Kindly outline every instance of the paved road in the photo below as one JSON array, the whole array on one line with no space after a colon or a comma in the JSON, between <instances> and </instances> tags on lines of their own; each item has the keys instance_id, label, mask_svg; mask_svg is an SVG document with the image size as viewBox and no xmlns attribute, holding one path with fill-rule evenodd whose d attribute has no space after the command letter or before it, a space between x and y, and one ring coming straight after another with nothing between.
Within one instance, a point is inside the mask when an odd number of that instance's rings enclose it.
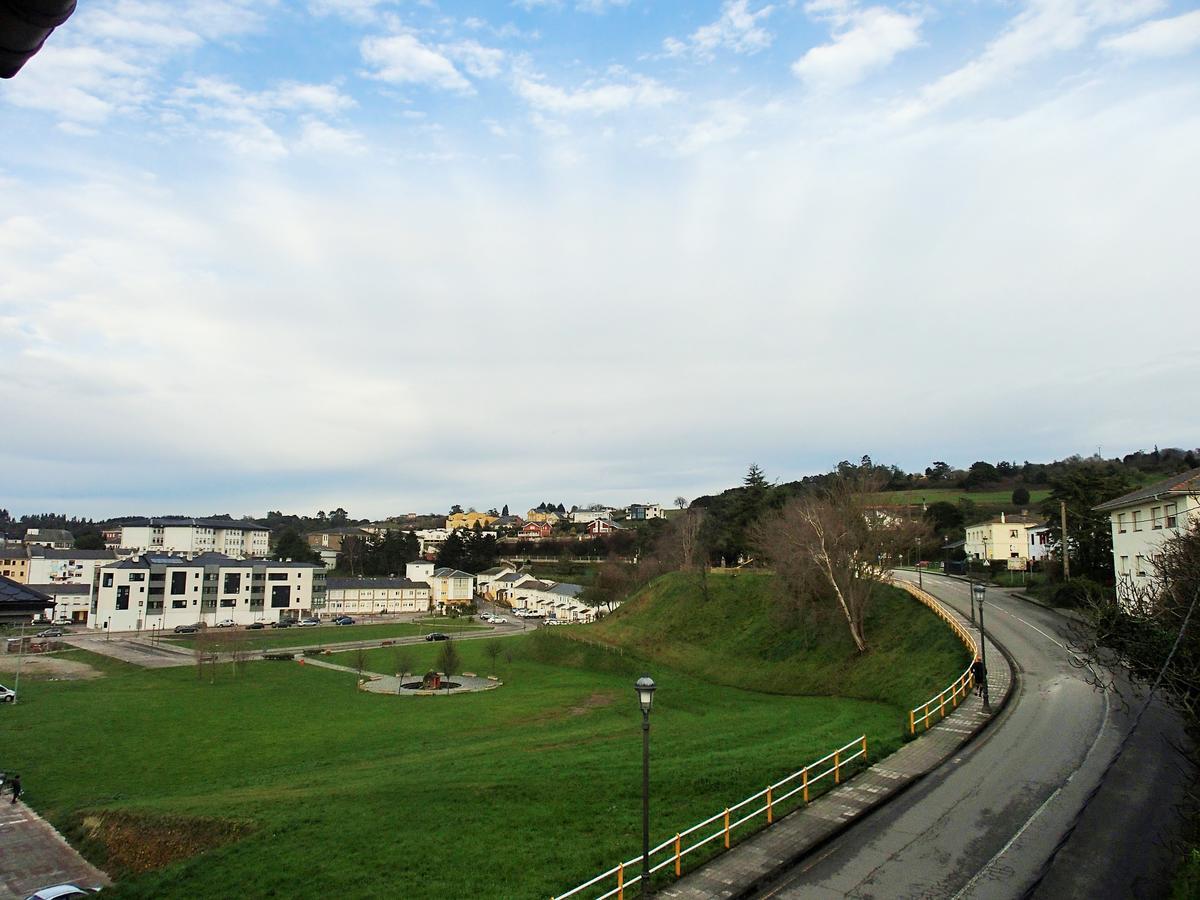
<instances>
[{"instance_id":1,"label":"paved road","mask_svg":"<svg viewBox=\"0 0 1200 900\"><path fill-rule=\"evenodd\" d=\"M1178 721L1168 711L1154 707L1046 876L1035 888L1038 873L1117 749L1134 715L1117 701L1094 691L1068 658L1069 620L996 589L988 590L988 632L1011 652L1019 680L1012 701L981 737L915 787L752 897L1017 898L1032 887L1039 898L1157 897L1165 894L1173 862L1166 840L1177 832L1172 804L1182 793L1185 775L1166 739L1180 737ZM926 574L925 587L945 602L967 612L967 585L954 579Z\"/></svg>"}]
</instances>

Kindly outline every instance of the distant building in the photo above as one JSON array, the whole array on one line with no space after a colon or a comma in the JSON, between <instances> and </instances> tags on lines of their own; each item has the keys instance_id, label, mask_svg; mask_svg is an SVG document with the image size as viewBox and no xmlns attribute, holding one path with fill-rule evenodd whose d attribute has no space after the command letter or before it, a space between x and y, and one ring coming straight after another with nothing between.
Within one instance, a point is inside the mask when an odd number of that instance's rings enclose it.
<instances>
[{"instance_id":1,"label":"distant building","mask_svg":"<svg viewBox=\"0 0 1200 900\"><path fill-rule=\"evenodd\" d=\"M448 531L463 529L473 530L477 525L481 528L487 528L500 517L473 511L462 513L454 513L448 516L445 527Z\"/></svg>"},{"instance_id":2,"label":"distant building","mask_svg":"<svg viewBox=\"0 0 1200 900\"><path fill-rule=\"evenodd\" d=\"M54 602L42 611L43 618L56 620L67 619L76 624L86 624L90 608L92 584L68 583L32 583L26 586L45 595Z\"/></svg>"},{"instance_id":3,"label":"distant building","mask_svg":"<svg viewBox=\"0 0 1200 900\"><path fill-rule=\"evenodd\" d=\"M28 584L83 584L90 587L94 580L95 570L116 560L118 555L112 550L55 549L42 546L29 547Z\"/></svg>"},{"instance_id":4,"label":"distant building","mask_svg":"<svg viewBox=\"0 0 1200 900\"><path fill-rule=\"evenodd\" d=\"M7 578L18 583L28 583L29 548L22 544L5 544L0 547L0 577Z\"/></svg>"},{"instance_id":5,"label":"distant building","mask_svg":"<svg viewBox=\"0 0 1200 900\"><path fill-rule=\"evenodd\" d=\"M475 580L473 574L445 567L434 569L428 580L431 590L431 599L433 606L437 611L444 612L451 606L469 606L474 600Z\"/></svg>"},{"instance_id":6,"label":"distant building","mask_svg":"<svg viewBox=\"0 0 1200 900\"><path fill-rule=\"evenodd\" d=\"M345 614L358 615L431 611L431 587L424 581L414 581L408 578L328 578L325 611L331 615Z\"/></svg>"},{"instance_id":7,"label":"distant building","mask_svg":"<svg viewBox=\"0 0 1200 900\"><path fill-rule=\"evenodd\" d=\"M537 540L550 537L553 527L551 523L544 521L530 521L521 528L519 533L521 537Z\"/></svg>"},{"instance_id":8,"label":"distant building","mask_svg":"<svg viewBox=\"0 0 1200 900\"><path fill-rule=\"evenodd\" d=\"M69 549L74 547L74 538L70 531L56 529L28 528L22 540L26 545L37 546L59 549Z\"/></svg>"},{"instance_id":9,"label":"distant building","mask_svg":"<svg viewBox=\"0 0 1200 900\"><path fill-rule=\"evenodd\" d=\"M615 511L611 508L607 507L595 507L587 509L580 509L572 510L570 514L570 521L575 524L587 524L602 519L609 519Z\"/></svg>"},{"instance_id":10,"label":"distant building","mask_svg":"<svg viewBox=\"0 0 1200 900\"><path fill-rule=\"evenodd\" d=\"M985 522L966 526L964 550L968 558L995 561L1006 561L1010 559L1029 560L1029 543L1026 533L1029 529L1041 525L1040 521L1027 516L1002 514Z\"/></svg>"},{"instance_id":11,"label":"distant building","mask_svg":"<svg viewBox=\"0 0 1200 900\"><path fill-rule=\"evenodd\" d=\"M215 519L173 518L152 518L129 521L121 525L119 538L113 544L141 553L189 554L218 553L233 557L264 557L270 554L270 530L254 522Z\"/></svg>"},{"instance_id":12,"label":"distant building","mask_svg":"<svg viewBox=\"0 0 1200 900\"><path fill-rule=\"evenodd\" d=\"M627 510L627 519L634 521L641 521L654 519L665 518L661 505L654 503L646 504L631 504Z\"/></svg>"},{"instance_id":13,"label":"distant building","mask_svg":"<svg viewBox=\"0 0 1200 900\"><path fill-rule=\"evenodd\" d=\"M1099 505L1095 509L1109 514L1113 537L1113 556L1118 598L1124 599L1149 585L1153 574L1152 562L1163 542L1186 531L1200 516L1200 467L1129 493Z\"/></svg>"},{"instance_id":14,"label":"distant building","mask_svg":"<svg viewBox=\"0 0 1200 900\"><path fill-rule=\"evenodd\" d=\"M587 530L589 534L595 536L601 536L624 530L624 527L608 519L598 519L588 523Z\"/></svg>"},{"instance_id":15,"label":"distant building","mask_svg":"<svg viewBox=\"0 0 1200 900\"><path fill-rule=\"evenodd\" d=\"M30 623L35 617L45 615L45 610L54 608L54 599L36 589L0 575L0 624L9 625L20 625Z\"/></svg>"},{"instance_id":16,"label":"distant building","mask_svg":"<svg viewBox=\"0 0 1200 900\"><path fill-rule=\"evenodd\" d=\"M202 622L211 625L229 618L239 625L310 615L324 607L326 596L325 568L313 563L234 558L223 554L209 553L191 557L162 554L136 556L97 569L88 626L116 630L171 629L178 625Z\"/></svg>"},{"instance_id":17,"label":"distant building","mask_svg":"<svg viewBox=\"0 0 1200 900\"><path fill-rule=\"evenodd\" d=\"M1057 543L1052 540L1050 528L1044 525L1028 528L1026 533L1029 542L1028 551L1028 559L1035 561L1039 561L1047 558L1057 552Z\"/></svg>"},{"instance_id":18,"label":"distant building","mask_svg":"<svg viewBox=\"0 0 1200 900\"><path fill-rule=\"evenodd\" d=\"M349 536L364 539L371 537L372 533L361 527L352 526L350 527L324 530L307 534L306 539L310 546L319 551L323 549L333 551L335 555L341 551L343 543Z\"/></svg>"}]
</instances>

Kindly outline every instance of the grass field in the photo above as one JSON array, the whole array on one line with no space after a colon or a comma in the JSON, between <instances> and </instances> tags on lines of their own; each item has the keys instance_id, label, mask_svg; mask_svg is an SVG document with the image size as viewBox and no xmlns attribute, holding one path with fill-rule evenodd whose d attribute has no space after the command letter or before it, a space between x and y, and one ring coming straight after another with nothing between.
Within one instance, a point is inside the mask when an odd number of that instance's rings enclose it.
<instances>
[{"instance_id":1,"label":"grass field","mask_svg":"<svg viewBox=\"0 0 1200 900\"><path fill-rule=\"evenodd\" d=\"M426 622L343 626L296 627L280 630L270 628L259 631L246 631L242 629L215 629L211 630L218 638L229 637L231 633L238 639L244 639L246 649L261 650L326 644L358 640L371 640L422 635L435 631L455 632L484 630L487 626L463 624L455 620L439 619ZM194 636L163 639L169 643L188 648L196 646Z\"/></svg>"},{"instance_id":2,"label":"grass field","mask_svg":"<svg viewBox=\"0 0 1200 900\"><path fill-rule=\"evenodd\" d=\"M29 802L120 879L112 894L119 897L549 897L634 854L640 843L640 719L631 685L644 668L659 682L653 717L653 833L659 840L866 731L875 756L899 745L903 705L936 681L938 689L958 672L959 656L936 643L935 617L916 604L889 597L886 619L921 675L912 678L856 665L846 687L867 699L795 695L804 689L839 686L827 681L839 649L820 654L810 646L816 632L833 634L838 627L810 623L808 637L782 638L751 648L731 635L719 634L709 654L683 650L698 632L663 637L682 626L680 605L696 606L685 576L667 578L607 622L606 640L627 637L628 648L615 653L575 640L593 635L586 625L503 639L495 670L505 683L499 690L453 697L388 697L357 692L354 675L286 662L252 662L235 678L231 666L219 666L212 684L190 667L147 671L81 652L107 676L91 682L30 682L18 706L3 709L3 769L22 773ZM769 578L712 579L730 586L711 612L766 602ZM458 644L467 671L492 672L486 639ZM418 671L433 664L440 646L406 646ZM370 651L369 668L388 673L396 657L392 648ZM784 630L769 621L762 627L739 621L760 635ZM803 677L803 659L820 660L819 671ZM898 660L878 649L876 661Z\"/></svg>"},{"instance_id":3,"label":"grass field","mask_svg":"<svg viewBox=\"0 0 1200 900\"><path fill-rule=\"evenodd\" d=\"M879 493L871 496L871 503L879 505L894 506L918 506L924 501L927 505L939 501L955 503L961 500L968 500L980 505L995 505L1015 508L1011 502L1012 490L970 492L956 488L952 489L922 489ZM1048 489L1030 490L1030 501L1026 506L1032 511L1051 494Z\"/></svg>"}]
</instances>

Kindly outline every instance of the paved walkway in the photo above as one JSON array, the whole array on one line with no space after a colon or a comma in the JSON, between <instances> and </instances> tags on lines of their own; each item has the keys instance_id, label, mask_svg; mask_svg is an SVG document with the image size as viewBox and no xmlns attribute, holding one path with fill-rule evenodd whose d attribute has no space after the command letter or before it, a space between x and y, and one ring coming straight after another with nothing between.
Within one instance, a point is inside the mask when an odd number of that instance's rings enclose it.
<instances>
[{"instance_id":1,"label":"paved walkway","mask_svg":"<svg viewBox=\"0 0 1200 900\"><path fill-rule=\"evenodd\" d=\"M988 723L991 718L982 712L982 698L972 695L946 718L890 756L703 866L656 895L660 897L697 899L740 897L794 865L799 859L852 825L855 821L942 764ZM1011 665L999 647L987 639L988 680L993 712L998 712L1010 695L1013 679ZM968 628L970 620L943 604L940 604Z\"/></svg>"},{"instance_id":2,"label":"paved walkway","mask_svg":"<svg viewBox=\"0 0 1200 900\"><path fill-rule=\"evenodd\" d=\"M56 830L21 802L11 804L7 793L0 805L0 900L23 898L44 887L69 882L85 888L111 884L107 875L89 863L68 845Z\"/></svg>"}]
</instances>

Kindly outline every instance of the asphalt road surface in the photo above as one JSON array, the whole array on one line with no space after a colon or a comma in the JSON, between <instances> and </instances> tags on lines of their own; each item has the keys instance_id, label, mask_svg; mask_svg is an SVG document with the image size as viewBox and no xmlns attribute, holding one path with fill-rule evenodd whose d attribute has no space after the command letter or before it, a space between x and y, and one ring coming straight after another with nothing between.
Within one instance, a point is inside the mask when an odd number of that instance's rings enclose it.
<instances>
[{"instance_id":1,"label":"asphalt road surface","mask_svg":"<svg viewBox=\"0 0 1200 900\"><path fill-rule=\"evenodd\" d=\"M1070 620L991 587L987 593L987 632L1010 652L1017 682L1009 704L980 736L930 776L754 895L763 898L1015 898L1157 898L1167 894L1176 856L1170 845L1180 826L1174 805L1182 795L1189 775L1172 745L1183 737L1177 717L1154 703L1093 801L1083 806L1130 728L1137 709L1095 690L1069 659ZM924 587L962 612L969 612L967 584L955 579L925 574ZM1052 863L1050 855L1082 808L1078 826Z\"/></svg>"}]
</instances>

